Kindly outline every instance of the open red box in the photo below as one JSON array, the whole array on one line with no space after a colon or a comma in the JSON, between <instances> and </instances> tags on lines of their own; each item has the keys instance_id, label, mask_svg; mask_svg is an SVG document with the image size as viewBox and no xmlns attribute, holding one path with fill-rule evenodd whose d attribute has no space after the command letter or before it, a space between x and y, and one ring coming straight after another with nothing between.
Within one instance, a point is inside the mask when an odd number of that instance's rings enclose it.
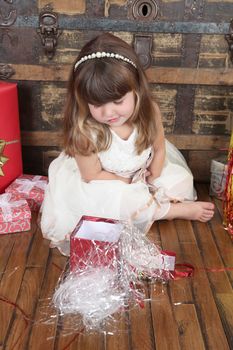
<instances>
[{"instance_id":1,"label":"open red box","mask_svg":"<svg viewBox=\"0 0 233 350\"><path fill-rule=\"evenodd\" d=\"M89 216L83 216L80 220L71 235L70 244L70 267L71 271L77 270L81 270L92 267L108 266L114 269L117 265L118 247L118 243L121 232L122 225L116 220L97 217Z\"/></svg>"}]
</instances>

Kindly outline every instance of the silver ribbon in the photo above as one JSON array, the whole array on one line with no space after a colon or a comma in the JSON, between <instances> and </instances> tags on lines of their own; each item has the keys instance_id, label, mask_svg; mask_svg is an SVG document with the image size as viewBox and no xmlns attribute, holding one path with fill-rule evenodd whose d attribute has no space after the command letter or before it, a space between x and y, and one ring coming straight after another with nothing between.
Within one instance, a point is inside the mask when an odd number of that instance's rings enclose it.
<instances>
[{"instance_id":1,"label":"silver ribbon","mask_svg":"<svg viewBox=\"0 0 233 350\"><path fill-rule=\"evenodd\" d=\"M35 176L31 179L17 179L16 178L15 183L19 185L18 190L18 191L22 193L29 194L33 187L36 187L42 189L40 190L45 190L47 183L45 180L41 180L41 176Z\"/></svg>"},{"instance_id":2,"label":"silver ribbon","mask_svg":"<svg viewBox=\"0 0 233 350\"><path fill-rule=\"evenodd\" d=\"M18 207L26 203L26 201L24 200L12 201L11 203L12 195L13 194L7 193L0 195L0 208L2 211L2 213L3 221L7 222L12 220L13 219L12 208Z\"/></svg>"}]
</instances>

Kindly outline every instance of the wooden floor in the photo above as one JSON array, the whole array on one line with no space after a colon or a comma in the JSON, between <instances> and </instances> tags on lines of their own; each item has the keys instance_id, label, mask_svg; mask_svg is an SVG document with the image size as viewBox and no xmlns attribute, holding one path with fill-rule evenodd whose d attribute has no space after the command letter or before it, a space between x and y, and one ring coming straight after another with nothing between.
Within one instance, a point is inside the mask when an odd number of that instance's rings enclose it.
<instances>
[{"instance_id":1,"label":"wooden floor","mask_svg":"<svg viewBox=\"0 0 233 350\"><path fill-rule=\"evenodd\" d=\"M233 293L232 289L233 275L233 254L232 241L222 225L221 209L222 203L216 199L216 213L214 219L208 224L178 220L168 222L162 221L153 225L149 237L164 248L175 251L177 255L177 263L188 263L193 265L195 269L193 277L170 281L166 284L145 285L149 300L146 304L144 309L137 307L121 315L120 322L106 333L67 332L67 328L63 319L58 317L52 318L53 311L49 309L49 303L55 287L63 269L67 266L67 259L60 254L56 249L49 249L49 242L42 237L34 216L31 232L0 236L0 349L61 350L69 349L74 350L175 350L179 349L196 350L208 349L221 350L233 349ZM208 185L198 185L198 191L201 199L208 200Z\"/></svg>"}]
</instances>

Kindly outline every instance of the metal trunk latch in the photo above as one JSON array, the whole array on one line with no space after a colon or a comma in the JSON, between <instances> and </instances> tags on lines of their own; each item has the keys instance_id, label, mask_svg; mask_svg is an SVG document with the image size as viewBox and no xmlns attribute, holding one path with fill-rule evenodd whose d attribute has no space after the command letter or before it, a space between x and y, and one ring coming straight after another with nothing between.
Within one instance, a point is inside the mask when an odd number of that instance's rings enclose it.
<instances>
[{"instance_id":1,"label":"metal trunk latch","mask_svg":"<svg viewBox=\"0 0 233 350\"><path fill-rule=\"evenodd\" d=\"M37 31L41 39L42 44L44 47L45 53L49 59L52 59L55 53L58 38L62 32L58 27L58 15L54 12L53 12L51 7L47 6L41 11L41 12L39 16L39 27Z\"/></svg>"},{"instance_id":2,"label":"metal trunk latch","mask_svg":"<svg viewBox=\"0 0 233 350\"><path fill-rule=\"evenodd\" d=\"M15 71L10 65L6 64L0 64L0 79L5 80L3 79L8 79L13 75L15 74Z\"/></svg>"},{"instance_id":3,"label":"metal trunk latch","mask_svg":"<svg viewBox=\"0 0 233 350\"><path fill-rule=\"evenodd\" d=\"M138 56L141 64L144 69L145 69L149 68L152 62L152 56L151 52L152 48L152 35L137 35L137 33L134 37L134 49Z\"/></svg>"},{"instance_id":4,"label":"metal trunk latch","mask_svg":"<svg viewBox=\"0 0 233 350\"><path fill-rule=\"evenodd\" d=\"M225 35L225 39L227 40L229 47L229 49L230 57L233 64L233 18L230 23L229 30L229 34L227 34Z\"/></svg>"},{"instance_id":5,"label":"metal trunk latch","mask_svg":"<svg viewBox=\"0 0 233 350\"><path fill-rule=\"evenodd\" d=\"M133 0L129 2L128 17L133 20L146 22L150 22L155 20L159 12L159 8L156 0ZM138 56L142 66L145 69L149 68L152 62L152 52L153 35L147 34L135 34L133 43L134 49Z\"/></svg>"}]
</instances>

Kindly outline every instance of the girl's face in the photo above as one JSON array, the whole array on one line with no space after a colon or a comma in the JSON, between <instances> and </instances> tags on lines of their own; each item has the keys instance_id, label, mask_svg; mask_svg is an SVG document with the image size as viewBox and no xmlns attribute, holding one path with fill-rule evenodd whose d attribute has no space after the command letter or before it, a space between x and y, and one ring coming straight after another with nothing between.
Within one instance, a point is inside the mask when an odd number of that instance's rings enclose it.
<instances>
[{"instance_id":1,"label":"girl's face","mask_svg":"<svg viewBox=\"0 0 233 350\"><path fill-rule=\"evenodd\" d=\"M100 123L106 124L110 126L120 126L127 122L132 115L134 111L135 105L135 95L133 91L129 91L131 92L126 93L123 97L118 100L112 101L99 106L88 104L89 109L91 114L94 119Z\"/></svg>"}]
</instances>

